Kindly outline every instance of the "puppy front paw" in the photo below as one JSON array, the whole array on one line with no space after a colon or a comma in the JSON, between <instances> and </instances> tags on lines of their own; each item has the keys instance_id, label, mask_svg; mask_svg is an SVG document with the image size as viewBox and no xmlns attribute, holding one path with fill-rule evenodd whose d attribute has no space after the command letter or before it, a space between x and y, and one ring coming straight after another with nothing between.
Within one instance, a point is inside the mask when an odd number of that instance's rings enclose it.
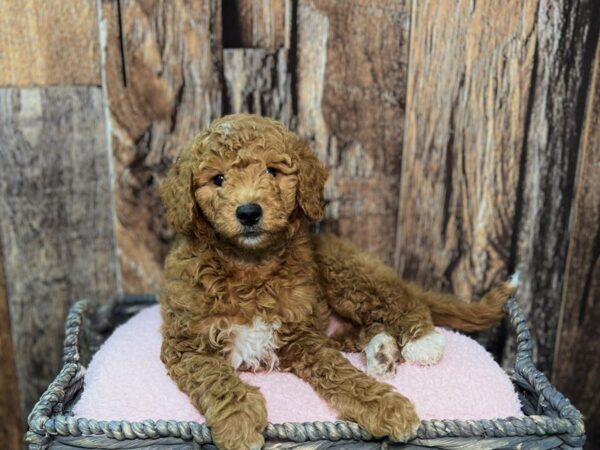
<instances>
[{"instance_id":1,"label":"puppy front paw","mask_svg":"<svg viewBox=\"0 0 600 450\"><path fill-rule=\"evenodd\" d=\"M408 342L403 348L401 354L406 361L421 365L429 365L437 363L442 358L445 346L445 338L438 332L433 330L433 332Z\"/></svg>"},{"instance_id":2,"label":"puppy front paw","mask_svg":"<svg viewBox=\"0 0 600 450\"><path fill-rule=\"evenodd\" d=\"M232 411L224 407L220 412L220 417L214 417L213 424L211 424L211 429L213 440L219 450L259 450L263 448L264 440L262 433L267 424L267 412L263 397L258 391L251 391L247 393L245 398L234 405Z\"/></svg>"},{"instance_id":3,"label":"puppy front paw","mask_svg":"<svg viewBox=\"0 0 600 450\"><path fill-rule=\"evenodd\" d=\"M386 333L382 332L373 337L366 346L363 351L366 361L367 373L374 377L388 379L392 377L396 372L396 364L400 357L399 350L395 339Z\"/></svg>"},{"instance_id":4,"label":"puppy front paw","mask_svg":"<svg viewBox=\"0 0 600 450\"><path fill-rule=\"evenodd\" d=\"M257 423L255 419L248 414L243 412L238 412L224 419L218 424L211 427L213 440L219 450L259 450L263 448L264 442L264 438L261 431L264 427L262 423Z\"/></svg>"},{"instance_id":5,"label":"puppy front paw","mask_svg":"<svg viewBox=\"0 0 600 450\"><path fill-rule=\"evenodd\" d=\"M362 405L365 409L357 420L362 427L375 437L387 437L396 442L405 442L413 439L416 435L420 422L414 406L407 398L396 392L392 392L385 395L375 402L369 402Z\"/></svg>"}]
</instances>

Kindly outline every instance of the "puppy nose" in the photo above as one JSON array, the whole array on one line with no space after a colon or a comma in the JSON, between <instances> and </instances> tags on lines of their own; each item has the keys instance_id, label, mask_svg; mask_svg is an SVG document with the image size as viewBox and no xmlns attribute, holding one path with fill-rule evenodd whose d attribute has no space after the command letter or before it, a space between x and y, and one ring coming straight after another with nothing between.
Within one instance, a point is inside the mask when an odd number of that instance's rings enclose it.
<instances>
[{"instance_id":1,"label":"puppy nose","mask_svg":"<svg viewBox=\"0 0 600 450\"><path fill-rule=\"evenodd\" d=\"M236 211L236 215L239 221L242 225L249 226L255 225L259 220L262 214L262 209L259 204L251 203L249 204L245 204L238 207Z\"/></svg>"}]
</instances>

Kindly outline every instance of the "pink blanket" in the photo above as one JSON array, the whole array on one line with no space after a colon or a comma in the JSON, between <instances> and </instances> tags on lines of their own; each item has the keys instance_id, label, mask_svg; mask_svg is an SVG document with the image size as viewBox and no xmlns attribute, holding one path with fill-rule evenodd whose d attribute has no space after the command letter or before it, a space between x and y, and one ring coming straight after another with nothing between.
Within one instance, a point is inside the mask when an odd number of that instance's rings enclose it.
<instances>
[{"instance_id":1,"label":"pink blanket","mask_svg":"<svg viewBox=\"0 0 600 450\"><path fill-rule=\"evenodd\" d=\"M74 410L75 416L105 420L119 420L140 421L148 419L157 419L204 422L203 417L191 404L188 398L169 377L160 359L161 336L160 331L161 320L159 306L154 306L142 311L114 332L95 355L89 365L85 380L84 391ZM489 419L523 415L518 398L508 377L482 346L471 339L455 332L440 329L446 340L446 350L441 362L434 366L424 367L404 363L398 367L397 375L388 382L415 403L419 416L423 419ZM241 377L249 383L259 387L267 401L269 420L274 423L336 420L336 414L314 391L307 383L288 373L272 372L268 373L241 373ZM359 369L364 370L364 364L360 354L346 354L347 358Z\"/></svg>"}]
</instances>

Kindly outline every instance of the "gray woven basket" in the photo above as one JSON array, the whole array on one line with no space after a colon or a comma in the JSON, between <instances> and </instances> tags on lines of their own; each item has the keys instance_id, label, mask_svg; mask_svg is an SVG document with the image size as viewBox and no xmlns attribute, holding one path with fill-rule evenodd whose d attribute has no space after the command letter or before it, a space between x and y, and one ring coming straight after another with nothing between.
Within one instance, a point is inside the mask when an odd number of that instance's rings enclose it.
<instances>
[{"instance_id":1,"label":"gray woven basket","mask_svg":"<svg viewBox=\"0 0 600 450\"><path fill-rule=\"evenodd\" d=\"M513 380L521 398L526 416L491 420L431 420L422 422L416 439L405 444L376 440L354 423L344 421L299 423L269 424L264 433L267 440L265 448L278 449L420 449L425 448L462 449L565 449L582 448L585 438L582 415L548 380L532 363L532 338L525 319L515 300L510 299L506 308L517 335L518 348ZM53 449L188 449L213 449L210 431L206 424L164 420L139 422L117 421L101 421L74 417L70 411L82 390L86 366L92 355L115 327L140 310L156 302L155 296L122 296L97 311L85 300L78 301L71 309L67 317L63 368L34 407L28 419L29 428L26 437L30 450Z\"/></svg>"}]
</instances>

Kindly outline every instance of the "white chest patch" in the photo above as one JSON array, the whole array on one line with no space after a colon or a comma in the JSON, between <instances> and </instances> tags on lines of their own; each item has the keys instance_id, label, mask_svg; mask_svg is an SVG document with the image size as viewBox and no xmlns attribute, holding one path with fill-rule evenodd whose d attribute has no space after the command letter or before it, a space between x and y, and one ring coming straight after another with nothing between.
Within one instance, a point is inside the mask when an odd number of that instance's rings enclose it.
<instances>
[{"instance_id":1,"label":"white chest patch","mask_svg":"<svg viewBox=\"0 0 600 450\"><path fill-rule=\"evenodd\" d=\"M278 359L276 352L278 345L276 333L280 326L279 323L268 324L260 318L255 318L251 326L241 325L233 325L232 330L235 337L234 344L231 355L231 363L235 369L242 368L254 371L261 367L266 367L269 371L278 366Z\"/></svg>"}]
</instances>

